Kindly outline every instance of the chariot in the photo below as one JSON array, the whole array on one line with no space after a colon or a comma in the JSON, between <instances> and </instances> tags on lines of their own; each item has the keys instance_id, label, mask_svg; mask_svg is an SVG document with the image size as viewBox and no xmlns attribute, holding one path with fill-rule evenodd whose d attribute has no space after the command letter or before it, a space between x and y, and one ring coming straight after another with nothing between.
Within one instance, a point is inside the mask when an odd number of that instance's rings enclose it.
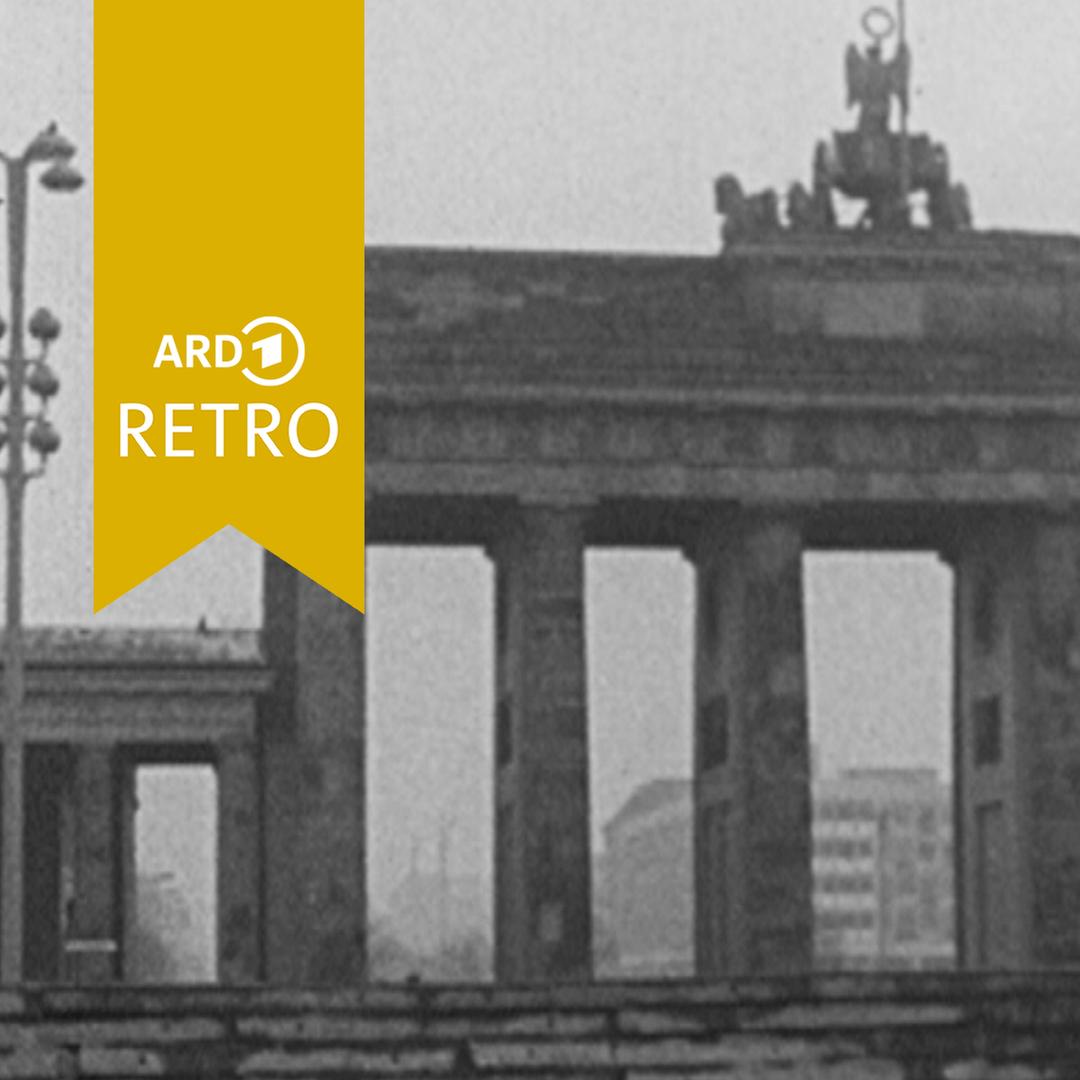
<instances>
[{"instance_id":1,"label":"chariot","mask_svg":"<svg viewBox=\"0 0 1080 1080\"><path fill-rule=\"evenodd\" d=\"M948 154L944 145L934 141L926 134L869 133L857 131L834 133L831 142L820 142L815 156L814 169L815 188L825 188L864 202L866 223L878 227L904 227L909 223L907 195L924 193L927 201L927 214L932 225L941 228L958 228L969 224L969 211L966 207L966 191L951 184Z\"/></svg>"}]
</instances>

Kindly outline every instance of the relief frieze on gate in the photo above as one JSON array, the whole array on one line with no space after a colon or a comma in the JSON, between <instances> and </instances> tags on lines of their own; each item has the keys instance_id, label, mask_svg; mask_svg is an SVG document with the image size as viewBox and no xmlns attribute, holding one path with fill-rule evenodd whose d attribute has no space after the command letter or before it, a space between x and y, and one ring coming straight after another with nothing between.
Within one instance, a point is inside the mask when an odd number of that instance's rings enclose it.
<instances>
[{"instance_id":1,"label":"relief frieze on gate","mask_svg":"<svg viewBox=\"0 0 1080 1080\"><path fill-rule=\"evenodd\" d=\"M1034 410L1017 415L958 408L933 412L802 408L797 410L739 409L708 411L657 408L630 411L611 407L487 405L473 407L399 406L369 410L368 453L375 490L380 488L380 468L400 464L444 466L451 470L485 467L498 485L497 474L532 467L562 467L596 475L603 470L676 470L688 480L696 473L733 469L755 472L827 473L841 487L845 477L864 473L948 480L950 476L981 477L994 482L1020 478L1007 493L1016 498L1045 498L1054 480L1080 487L1080 409Z\"/></svg>"}]
</instances>

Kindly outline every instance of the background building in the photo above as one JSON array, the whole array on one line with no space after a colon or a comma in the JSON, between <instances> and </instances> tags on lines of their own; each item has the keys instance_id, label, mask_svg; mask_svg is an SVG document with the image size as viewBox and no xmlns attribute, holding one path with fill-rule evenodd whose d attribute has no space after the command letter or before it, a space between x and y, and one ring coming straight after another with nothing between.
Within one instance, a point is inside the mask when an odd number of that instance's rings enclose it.
<instances>
[{"instance_id":1,"label":"background building","mask_svg":"<svg viewBox=\"0 0 1080 1080\"><path fill-rule=\"evenodd\" d=\"M639 786L604 828L605 852L595 876L598 940L605 944L598 957L598 974L625 976L683 976L693 974L693 900L692 793L690 780L656 779Z\"/></svg>"},{"instance_id":2,"label":"background building","mask_svg":"<svg viewBox=\"0 0 1080 1080\"><path fill-rule=\"evenodd\" d=\"M815 964L819 969L914 970L949 968L955 966L953 836L950 788L933 769L855 769L815 781L813 788L813 891ZM598 974L631 977L693 974L693 888L692 783L685 779L658 779L640 785L604 829L605 850L595 869L598 940L603 944L598 961Z\"/></svg>"},{"instance_id":3,"label":"background building","mask_svg":"<svg viewBox=\"0 0 1080 1080\"><path fill-rule=\"evenodd\" d=\"M906 969L948 968L955 965L953 837L950 789L932 769L858 769L814 782L813 844L815 963L819 968Z\"/></svg>"}]
</instances>

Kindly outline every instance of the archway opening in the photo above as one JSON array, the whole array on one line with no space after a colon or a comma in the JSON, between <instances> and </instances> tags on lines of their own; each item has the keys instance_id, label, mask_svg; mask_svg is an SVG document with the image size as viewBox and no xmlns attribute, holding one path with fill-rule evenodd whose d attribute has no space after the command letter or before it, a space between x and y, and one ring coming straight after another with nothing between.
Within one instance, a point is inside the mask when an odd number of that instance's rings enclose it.
<instances>
[{"instance_id":1,"label":"archway opening","mask_svg":"<svg viewBox=\"0 0 1080 1080\"><path fill-rule=\"evenodd\" d=\"M217 935L218 815L217 776L211 764L159 764L136 765L134 777L134 914L125 951L125 979L138 983L205 983L217 980Z\"/></svg>"},{"instance_id":2,"label":"archway opening","mask_svg":"<svg viewBox=\"0 0 1080 1080\"><path fill-rule=\"evenodd\" d=\"M589 550L586 560L586 601L593 863L594 967L598 978L647 978L693 974L694 940L692 777L692 712L694 581L691 565L675 550Z\"/></svg>"},{"instance_id":3,"label":"archway opening","mask_svg":"<svg viewBox=\"0 0 1080 1080\"><path fill-rule=\"evenodd\" d=\"M490 981L492 975L493 753L494 733L494 571L481 548L377 547L368 549L367 576L368 811L369 967L372 980Z\"/></svg>"},{"instance_id":4,"label":"archway opening","mask_svg":"<svg viewBox=\"0 0 1080 1080\"><path fill-rule=\"evenodd\" d=\"M934 552L820 551L804 556L810 725L813 767L813 878L815 966L824 970L934 970L956 967L956 944L952 740L954 704L954 571Z\"/></svg>"}]
</instances>

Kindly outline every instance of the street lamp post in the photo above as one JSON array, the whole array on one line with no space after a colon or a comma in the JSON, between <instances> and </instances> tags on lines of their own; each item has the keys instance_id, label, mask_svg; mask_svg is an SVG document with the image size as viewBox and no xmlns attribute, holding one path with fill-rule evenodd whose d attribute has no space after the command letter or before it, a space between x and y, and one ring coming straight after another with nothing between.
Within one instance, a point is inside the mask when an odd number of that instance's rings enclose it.
<instances>
[{"instance_id":1,"label":"street lamp post","mask_svg":"<svg viewBox=\"0 0 1080 1080\"><path fill-rule=\"evenodd\" d=\"M23 980L24 776L25 731L21 720L25 695L25 655L22 628L22 579L24 503L27 482L43 472L47 457L59 448L59 435L46 417L48 401L59 390L59 381L47 363L48 348L61 332L57 318L41 308L27 321L25 315L25 279L27 219L30 174L35 165L46 165L39 179L51 191L75 191L84 180L70 162L76 148L52 126L39 134L19 157L0 154L6 173L10 308L10 334L8 354L3 363L9 392L6 411L0 415L0 447L7 447L7 464L3 472L7 509L6 552L6 598L4 652L4 728L0 849L0 981L10 986ZM26 355L26 332L39 343L40 352L31 358ZM30 390L40 400L40 408L28 414L25 391ZM40 464L27 468L27 449L37 452ZM0 374L0 392L5 380Z\"/></svg>"}]
</instances>

